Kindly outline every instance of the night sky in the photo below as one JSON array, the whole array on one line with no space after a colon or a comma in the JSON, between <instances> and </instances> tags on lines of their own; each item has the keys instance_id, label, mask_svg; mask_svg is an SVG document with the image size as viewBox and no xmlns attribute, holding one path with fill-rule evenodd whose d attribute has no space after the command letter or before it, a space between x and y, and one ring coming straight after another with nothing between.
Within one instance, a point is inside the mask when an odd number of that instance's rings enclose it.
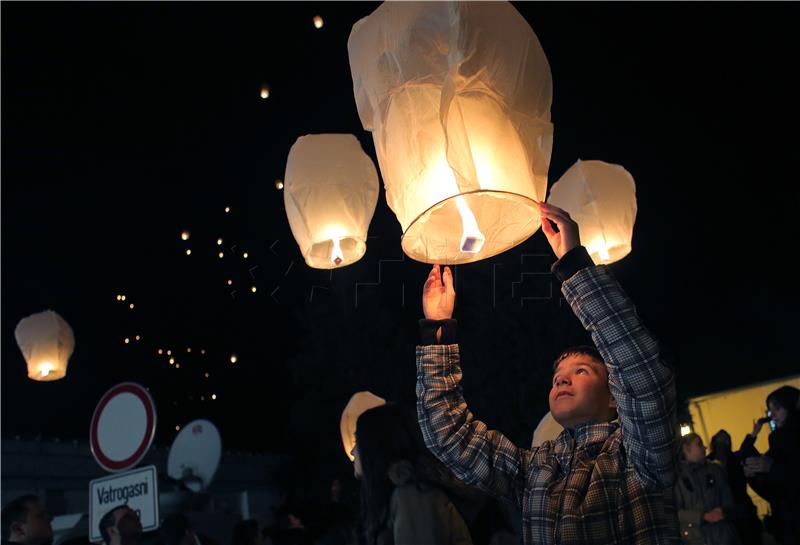
<instances>
[{"instance_id":1,"label":"night sky","mask_svg":"<svg viewBox=\"0 0 800 545\"><path fill-rule=\"evenodd\" d=\"M312 133L353 133L375 161L371 135L362 129L354 103L346 44L353 23L375 10L376 3L2 3L2 435L87 440L91 412L104 391L120 381L137 381L150 388L158 408L157 444L169 446L177 426L203 416L218 424L226 450L296 453L312 464L346 467L337 419L350 396L361 388L410 406L414 401L416 320L422 317L420 295L428 266L402 258L400 226L381 194L370 228L367 255L357 264L332 273L307 268L291 235L276 180L283 178L288 150L299 136ZM798 4L515 3L535 31L550 62L554 85L552 115L555 131L548 183L552 184L580 157L622 164L636 179L639 207L632 254L611 267L676 366L681 398L798 372L796 258L800 204L798 148ZM554 258L539 231L524 244L493 259L456 268L457 305L467 400L479 417L524 445L545 409L551 362L563 347L588 340L547 273ZM47 384L29 380L13 332L20 318L49 308L58 311L73 327L77 345L65 379ZM180 369L156 353L170 349ZM271 88L268 100L258 96L263 83ZM320 30L311 23L316 14L325 20Z\"/></svg>"}]
</instances>

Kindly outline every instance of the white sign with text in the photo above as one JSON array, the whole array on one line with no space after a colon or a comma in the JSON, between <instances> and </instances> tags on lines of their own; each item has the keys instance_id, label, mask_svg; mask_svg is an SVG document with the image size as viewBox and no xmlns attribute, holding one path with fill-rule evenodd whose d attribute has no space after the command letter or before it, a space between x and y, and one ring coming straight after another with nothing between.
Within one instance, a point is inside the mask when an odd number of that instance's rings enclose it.
<instances>
[{"instance_id":1,"label":"white sign with text","mask_svg":"<svg viewBox=\"0 0 800 545\"><path fill-rule=\"evenodd\" d=\"M159 508L156 467L153 465L92 480L89 485L90 500L89 505L89 538L91 542L101 542L102 538L99 528L99 523L102 517L110 510L121 505L127 505L138 514L144 531L156 530L159 525Z\"/></svg>"}]
</instances>

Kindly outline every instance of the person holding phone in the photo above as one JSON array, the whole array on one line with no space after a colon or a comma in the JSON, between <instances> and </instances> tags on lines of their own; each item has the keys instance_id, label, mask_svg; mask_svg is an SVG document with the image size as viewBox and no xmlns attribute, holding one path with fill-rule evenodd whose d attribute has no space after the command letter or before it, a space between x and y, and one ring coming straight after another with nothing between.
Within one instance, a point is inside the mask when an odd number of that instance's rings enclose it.
<instances>
[{"instance_id":1,"label":"person holding phone","mask_svg":"<svg viewBox=\"0 0 800 545\"><path fill-rule=\"evenodd\" d=\"M800 412L798 408L800 390L788 385L771 392L767 398L767 407L775 426L769 437L769 449L766 454L760 455L754 445L761 428L770 418L762 418L754 423L753 432L746 437L742 445L742 451L750 454L744 460L743 471L754 491L771 503L772 517L768 528L783 545L800 545Z\"/></svg>"}]
</instances>

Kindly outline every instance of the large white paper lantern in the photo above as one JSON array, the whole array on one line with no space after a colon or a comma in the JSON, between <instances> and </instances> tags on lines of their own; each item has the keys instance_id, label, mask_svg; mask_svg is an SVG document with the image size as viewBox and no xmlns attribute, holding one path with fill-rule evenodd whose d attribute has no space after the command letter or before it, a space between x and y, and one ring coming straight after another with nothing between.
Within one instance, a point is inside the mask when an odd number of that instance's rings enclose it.
<instances>
[{"instance_id":1,"label":"large white paper lantern","mask_svg":"<svg viewBox=\"0 0 800 545\"><path fill-rule=\"evenodd\" d=\"M356 424L359 416L368 410L386 404L385 400L375 395L368 391L358 392L352 396L342 413L340 421L340 429L344 450L351 461L355 460L351 453L356 443Z\"/></svg>"},{"instance_id":2,"label":"large white paper lantern","mask_svg":"<svg viewBox=\"0 0 800 545\"><path fill-rule=\"evenodd\" d=\"M549 203L567 211L579 227L581 244L586 247L595 265L608 264L618 261L630 253L637 208L634 177L621 166L600 161L578 161L551 188Z\"/></svg>"},{"instance_id":3,"label":"large white paper lantern","mask_svg":"<svg viewBox=\"0 0 800 545\"><path fill-rule=\"evenodd\" d=\"M540 421L533 433L531 445L531 448L535 448L540 446L547 441L554 441L564 429L554 418L549 410Z\"/></svg>"},{"instance_id":4,"label":"large white paper lantern","mask_svg":"<svg viewBox=\"0 0 800 545\"><path fill-rule=\"evenodd\" d=\"M552 143L550 113L552 86L549 64L534 32L513 6L505 2L384 2L375 12L353 25L348 47L356 104L364 128L372 132L388 201L403 229L402 248L409 257L422 262L455 264L475 261L496 255L524 241L541 226L535 201L544 200Z\"/></svg>"},{"instance_id":5,"label":"large white paper lantern","mask_svg":"<svg viewBox=\"0 0 800 545\"><path fill-rule=\"evenodd\" d=\"M329 269L349 265L359 260L365 254L368 228L376 206L378 194L377 172L371 159L365 154L356 138L349 134L321 134L299 137L289 152L284 180L284 201L289 224L306 263L312 268Z\"/></svg>"},{"instance_id":6,"label":"large white paper lantern","mask_svg":"<svg viewBox=\"0 0 800 545\"><path fill-rule=\"evenodd\" d=\"M15 330L16 341L27 363L28 378L39 381L51 381L63 378L66 374L68 361L74 350L74 337L72 329L62 317L52 310L49 310L26 317L19 322Z\"/></svg>"}]
</instances>

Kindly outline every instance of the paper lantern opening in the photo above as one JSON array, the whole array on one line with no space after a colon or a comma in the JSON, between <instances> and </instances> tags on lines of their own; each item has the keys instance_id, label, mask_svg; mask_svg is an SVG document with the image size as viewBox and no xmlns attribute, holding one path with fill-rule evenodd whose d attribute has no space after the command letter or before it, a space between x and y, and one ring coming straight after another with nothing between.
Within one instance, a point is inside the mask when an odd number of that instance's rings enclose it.
<instances>
[{"instance_id":1,"label":"paper lantern opening","mask_svg":"<svg viewBox=\"0 0 800 545\"><path fill-rule=\"evenodd\" d=\"M348 46L356 103L364 129L372 131L381 172L386 186L387 203L395 213L403 231L402 248L409 257L427 263L460 264L488 258L523 242L541 226L535 203L544 199L552 142L550 115L552 85L549 65L536 36L524 18L508 3L430 2L384 2L374 13L354 24Z\"/></svg>"}]
</instances>

